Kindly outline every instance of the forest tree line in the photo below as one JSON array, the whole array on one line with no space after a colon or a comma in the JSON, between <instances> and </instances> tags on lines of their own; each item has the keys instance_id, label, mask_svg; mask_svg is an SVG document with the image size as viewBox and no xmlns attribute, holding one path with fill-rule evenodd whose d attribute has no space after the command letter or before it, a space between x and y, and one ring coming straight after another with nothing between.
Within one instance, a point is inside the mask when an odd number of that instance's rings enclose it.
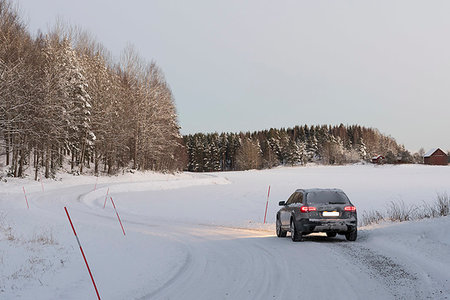
<instances>
[{"instance_id":1,"label":"forest tree line","mask_svg":"<svg viewBox=\"0 0 450 300\"><path fill-rule=\"evenodd\" d=\"M141 170L170 171L185 170L200 172L256 169L269 168L281 165L300 165L312 162L327 164L340 164L369 160L373 155L384 154L387 163L402 162L419 162L422 158L419 154L412 155L392 138L382 134L378 130L355 125L349 126L307 125L284 129L273 129L254 132L197 134L181 136L172 92L160 68L153 62L149 63L143 60L132 47L127 47L117 63L108 51L87 33L73 27L58 25L46 34L41 33L31 36L10 0L0 0L0 155L4 156L9 176L22 177L27 169L33 169L35 180L41 172L46 178L54 176L57 170L68 166L70 172L78 174L87 171L97 174L113 174L126 168Z\"/></svg>"},{"instance_id":2,"label":"forest tree line","mask_svg":"<svg viewBox=\"0 0 450 300\"><path fill-rule=\"evenodd\" d=\"M97 174L101 172L112 174L125 167L144 170L171 171L184 168L182 161L184 151L172 92L160 68L154 62L146 63L132 47L127 47L119 62L115 62L108 51L88 34L80 30L59 25L46 34L40 33L33 38L10 1L0 0L0 154L4 155L10 176L22 177L26 168L33 168L36 179L40 171L48 178L66 163L74 173L82 173L87 167Z\"/></svg>"},{"instance_id":3,"label":"forest tree line","mask_svg":"<svg viewBox=\"0 0 450 300\"><path fill-rule=\"evenodd\" d=\"M362 161L368 161L375 155L385 155L387 163L406 163L419 162L421 158L417 153L414 157L403 146L398 144L392 137L381 134L378 130L355 125L347 126L342 125L337 126L323 125L310 126L306 125L291 128L273 129L253 132L229 133L211 133L207 134L199 133L184 136L185 147L188 154L188 170L196 172L217 171L226 171L256 169L269 168L282 165L303 165L309 162L314 162L324 164L337 164L352 163Z\"/></svg>"}]
</instances>

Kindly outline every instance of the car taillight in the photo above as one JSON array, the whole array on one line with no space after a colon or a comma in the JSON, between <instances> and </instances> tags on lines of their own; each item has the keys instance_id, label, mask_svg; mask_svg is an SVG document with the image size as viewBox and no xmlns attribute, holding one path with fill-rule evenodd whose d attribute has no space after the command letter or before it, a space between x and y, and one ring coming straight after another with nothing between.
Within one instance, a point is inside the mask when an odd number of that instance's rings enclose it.
<instances>
[{"instance_id":1,"label":"car taillight","mask_svg":"<svg viewBox=\"0 0 450 300\"><path fill-rule=\"evenodd\" d=\"M352 206L347 206L343 209L346 211L355 212L356 211L356 207Z\"/></svg>"},{"instance_id":2,"label":"car taillight","mask_svg":"<svg viewBox=\"0 0 450 300\"><path fill-rule=\"evenodd\" d=\"M304 213L314 211L316 211L316 207L312 207L304 206L300 208L300 211Z\"/></svg>"}]
</instances>

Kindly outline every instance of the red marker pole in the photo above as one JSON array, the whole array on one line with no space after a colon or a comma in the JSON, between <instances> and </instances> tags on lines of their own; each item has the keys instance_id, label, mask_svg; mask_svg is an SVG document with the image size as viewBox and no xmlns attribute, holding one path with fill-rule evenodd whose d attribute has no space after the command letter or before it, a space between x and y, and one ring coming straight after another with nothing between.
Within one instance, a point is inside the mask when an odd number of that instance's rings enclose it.
<instances>
[{"instance_id":1,"label":"red marker pole","mask_svg":"<svg viewBox=\"0 0 450 300\"><path fill-rule=\"evenodd\" d=\"M68 211L66 207L64 207L66 213L75 236L80 249L84 260L90 276L96 292L98 299L100 300L100 296L97 288L92 274L90 269L86 258L80 242L70 217Z\"/></svg>"},{"instance_id":2,"label":"red marker pole","mask_svg":"<svg viewBox=\"0 0 450 300\"><path fill-rule=\"evenodd\" d=\"M96 188L98 181L98 177L97 175L96 182L94 188L94 192L96 189Z\"/></svg>"},{"instance_id":3,"label":"red marker pole","mask_svg":"<svg viewBox=\"0 0 450 300\"><path fill-rule=\"evenodd\" d=\"M105 197L104 206L103 208L105 208L108 196L109 191L109 187L108 186L107 192Z\"/></svg>"},{"instance_id":4,"label":"red marker pole","mask_svg":"<svg viewBox=\"0 0 450 300\"><path fill-rule=\"evenodd\" d=\"M266 219L268 204L270 192L270 186L269 184L268 194L266 204L265 213L264 220L264 224L266 223Z\"/></svg>"},{"instance_id":5,"label":"red marker pole","mask_svg":"<svg viewBox=\"0 0 450 300\"><path fill-rule=\"evenodd\" d=\"M121 227L124 235L126 235L124 229L120 218L114 203L112 197L110 197L112 203L117 216Z\"/></svg>"},{"instance_id":6,"label":"red marker pole","mask_svg":"<svg viewBox=\"0 0 450 300\"><path fill-rule=\"evenodd\" d=\"M40 179L42 190L43 193L44 191L44 186L42 181L42 177L40 174Z\"/></svg>"},{"instance_id":7,"label":"red marker pole","mask_svg":"<svg viewBox=\"0 0 450 300\"><path fill-rule=\"evenodd\" d=\"M23 190L26 202L27 206L28 210L29 208L29 206L26 194L24 187L23 185Z\"/></svg>"}]
</instances>

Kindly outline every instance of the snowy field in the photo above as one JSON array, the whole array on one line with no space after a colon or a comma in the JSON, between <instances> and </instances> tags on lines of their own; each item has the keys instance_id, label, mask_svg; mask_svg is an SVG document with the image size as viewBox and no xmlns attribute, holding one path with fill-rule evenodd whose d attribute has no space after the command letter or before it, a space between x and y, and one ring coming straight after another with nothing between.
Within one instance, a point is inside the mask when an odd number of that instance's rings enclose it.
<instances>
[{"instance_id":1,"label":"snowy field","mask_svg":"<svg viewBox=\"0 0 450 300\"><path fill-rule=\"evenodd\" d=\"M296 188L332 187L343 189L357 208L360 216L364 210L384 210L391 201L402 201L408 205L435 201L437 193L450 193L450 168L434 166L387 166L357 165L333 167L318 166L283 168L259 171L169 175L150 173L139 173L110 177L97 177L62 175L61 180L44 180L43 184L27 179L10 179L0 183L0 299L96 299L96 294L64 210L67 205L102 299L339 299L450 299L450 218L446 217L410 222L361 227L357 241L352 243L341 237L327 238L320 234L306 237L304 242L294 243L288 238L280 239L275 236L274 220L278 201L286 200ZM103 209L106 193L113 197L124 226L124 236L110 200ZM271 189L268 211L268 224L263 224L268 185ZM26 205L23 188L26 192L30 209Z\"/></svg>"}]
</instances>

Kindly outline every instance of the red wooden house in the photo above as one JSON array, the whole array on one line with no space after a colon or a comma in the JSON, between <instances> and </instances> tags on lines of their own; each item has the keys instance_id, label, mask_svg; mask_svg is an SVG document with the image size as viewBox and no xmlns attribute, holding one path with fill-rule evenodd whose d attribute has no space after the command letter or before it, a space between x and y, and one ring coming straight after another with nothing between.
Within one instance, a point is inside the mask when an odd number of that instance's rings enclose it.
<instances>
[{"instance_id":1,"label":"red wooden house","mask_svg":"<svg viewBox=\"0 0 450 300\"><path fill-rule=\"evenodd\" d=\"M376 164L380 164L384 163L385 157L381 155L377 155L377 156L372 157L372 163Z\"/></svg>"},{"instance_id":2,"label":"red wooden house","mask_svg":"<svg viewBox=\"0 0 450 300\"><path fill-rule=\"evenodd\" d=\"M438 148L434 148L427 152L424 156L424 164L431 165L448 165L448 157L446 153L440 149Z\"/></svg>"}]
</instances>

